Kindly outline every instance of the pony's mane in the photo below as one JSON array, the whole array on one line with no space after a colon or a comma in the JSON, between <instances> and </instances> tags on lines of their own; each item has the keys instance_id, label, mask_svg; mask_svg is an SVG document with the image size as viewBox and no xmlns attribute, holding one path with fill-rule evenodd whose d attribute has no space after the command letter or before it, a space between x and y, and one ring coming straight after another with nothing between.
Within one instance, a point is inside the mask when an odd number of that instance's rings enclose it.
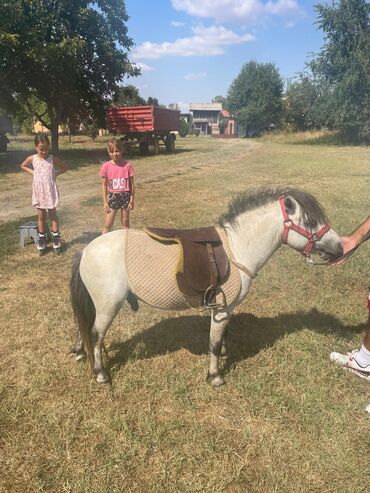
<instances>
[{"instance_id":1,"label":"pony's mane","mask_svg":"<svg viewBox=\"0 0 370 493\"><path fill-rule=\"evenodd\" d=\"M328 221L325 211L315 197L308 193L298 189L286 187L272 189L270 188L260 188L256 190L239 193L229 204L228 209L225 213L221 215L218 221L218 225L225 226L227 223L232 225L236 223L239 215L247 211L255 209L273 201L278 200L280 196L290 197L298 202L301 207L305 222L309 225L313 226L320 224L327 223Z\"/></svg>"}]
</instances>

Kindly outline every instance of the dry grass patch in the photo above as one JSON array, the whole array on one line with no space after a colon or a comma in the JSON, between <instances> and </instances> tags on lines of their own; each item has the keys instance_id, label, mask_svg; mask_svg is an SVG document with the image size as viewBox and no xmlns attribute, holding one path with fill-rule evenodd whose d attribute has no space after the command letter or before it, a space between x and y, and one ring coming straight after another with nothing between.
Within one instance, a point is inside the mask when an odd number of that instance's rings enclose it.
<instances>
[{"instance_id":1,"label":"dry grass patch","mask_svg":"<svg viewBox=\"0 0 370 493\"><path fill-rule=\"evenodd\" d=\"M61 177L61 225L67 248L63 254L38 257L33 245L18 249L18 227L34 214L30 205L30 182L19 172L0 173L0 191L4 193L11 182L14 192L0 224L0 326L3 334L0 350L0 492L69 492L77 493L160 492L308 492L366 491L368 440L364 431L369 421L364 409L369 400L368 386L330 363L327 355L334 349L346 351L360 344L366 316L365 303L369 269L367 244L342 268L311 267L292 250L282 248L258 276L245 302L238 308L229 328L231 357L225 369L227 385L215 392L206 383L209 321L206 313L156 311L143 304L136 315L124 307L115 320L106 339L112 385L99 386L91 379L86 363L76 364L69 352L74 340L75 327L70 308L68 286L72 257L100 232L102 221L98 172L104 153L104 139L68 144L62 141L60 154L74 170ZM137 173L137 207L131 217L133 227L140 228L145 225L191 227L212 224L224 210L231 195L256 186L288 184L306 189L322 202L339 233L351 230L368 214L369 152L367 148L333 145L314 136L272 136L258 140L177 139L177 153L152 157L130 156ZM8 166L31 147L29 139L11 144Z\"/></svg>"}]
</instances>

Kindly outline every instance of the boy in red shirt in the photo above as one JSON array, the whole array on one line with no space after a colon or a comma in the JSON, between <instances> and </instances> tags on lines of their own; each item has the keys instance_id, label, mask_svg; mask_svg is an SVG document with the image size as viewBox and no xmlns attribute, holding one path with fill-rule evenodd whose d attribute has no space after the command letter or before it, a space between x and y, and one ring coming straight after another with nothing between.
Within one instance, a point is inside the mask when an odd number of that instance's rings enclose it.
<instances>
[{"instance_id":1,"label":"boy in red shirt","mask_svg":"<svg viewBox=\"0 0 370 493\"><path fill-rule=\"evenodd\" d=\"M124 148L122 140L111 139L107 144L107 150L111 160L104 163L100 171L100 175L102 179L102 186L103 206L106 214L102 234L109 232L113 225L118 210L121 210L121 222L123 230L129 228L129 212L134 209L134 181L135 171L131 163L123 158L123 152Z\"/></svg>"}]
</instances>

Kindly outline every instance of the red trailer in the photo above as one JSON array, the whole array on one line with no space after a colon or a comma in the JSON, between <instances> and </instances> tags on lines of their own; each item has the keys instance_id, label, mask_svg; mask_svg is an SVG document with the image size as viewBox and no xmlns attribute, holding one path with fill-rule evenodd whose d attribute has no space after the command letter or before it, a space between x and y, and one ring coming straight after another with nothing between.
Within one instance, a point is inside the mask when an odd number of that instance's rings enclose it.
<instances>
[{"instance_id":1,"label":"red trailer","mask_svg":"<svg viewBox=\"0 0 370 493\"><path fill-rule=\"evenodd\" d=\"M176 136L174 132L179 130L180 120L180 115L179 111L164 108L156 106L122 106L120 107L110 107L107 112L107 126L110 132L123 135L124 142L130 147L138 144L142 153L158 154L160 142L164 143L167 152L174 152Z\"/></svg>"}]
</instances>

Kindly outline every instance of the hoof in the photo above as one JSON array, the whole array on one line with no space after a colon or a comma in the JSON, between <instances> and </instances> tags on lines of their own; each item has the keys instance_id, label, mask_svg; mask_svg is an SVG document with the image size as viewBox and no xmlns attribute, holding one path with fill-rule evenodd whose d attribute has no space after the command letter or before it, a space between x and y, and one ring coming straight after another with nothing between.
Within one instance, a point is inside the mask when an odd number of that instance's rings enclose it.
<instances>
[{"instance_id":1,"label":"hoof","mask_svg":"<svg viewBox=\"0 0 370 493\"><path fill-rule=\"evenodd\" d=\"M97 383L102 384L109 383L109 377L104 373L99 373L96 378Z\"/></svg>"},{"instance_id":2,"label":"hoof","mask_svg":"<svg viewBox=\"0 0 370 493\"><path fill-rule=\"evenodd\" d=\"M84 353L79 353L75 355L75 360L78 362L87 360L86 359L86 354Z\"/></svg>"},{"instance_id":3,"label":"hoof","mask_svg":"<svg viewBox=\"0 0 370 493\"><path fill-rule=\"evenodd\" d=\"M212 387L215 388L221 387L221 386L225 384L225 381L221 375L218 375L213 377L209 375L207 376L207 380Z\"/></svg>"}]
</instances>

